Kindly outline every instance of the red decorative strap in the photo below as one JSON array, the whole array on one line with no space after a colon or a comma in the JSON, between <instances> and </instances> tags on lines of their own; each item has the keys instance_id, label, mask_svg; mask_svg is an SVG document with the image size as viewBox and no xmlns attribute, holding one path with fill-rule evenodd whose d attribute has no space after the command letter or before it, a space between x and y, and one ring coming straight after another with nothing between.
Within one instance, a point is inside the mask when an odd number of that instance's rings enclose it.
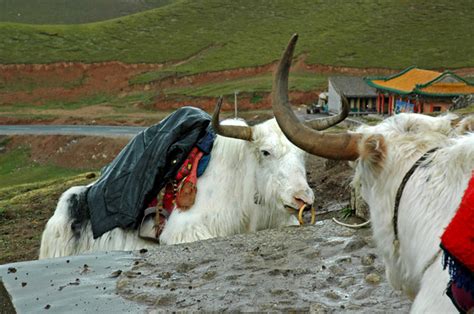
<instances>
[{"instance_id":1,"label":"red decorative strap","mask_svg":"<svg viewBox=\"0 0 474 314\"><path fill-rule=\"evenodd\" d=\"M194 203L197 191L196 187L197 181L197 171L199 162L203 155L203 153L196 147L194 147L189 154L177 173L174 180L166 184L162 200L162 205L163 209L160 209L159 213L157 212L155 221L157 226L156 233L156 237L158 238L166 222L167 218L176 207L180 208L182 210L188 210ZM159 199L155 198L150 203L148 207L157 207ZM165 215L165 210L169 214Z\"/></svg>"}]
</instances>

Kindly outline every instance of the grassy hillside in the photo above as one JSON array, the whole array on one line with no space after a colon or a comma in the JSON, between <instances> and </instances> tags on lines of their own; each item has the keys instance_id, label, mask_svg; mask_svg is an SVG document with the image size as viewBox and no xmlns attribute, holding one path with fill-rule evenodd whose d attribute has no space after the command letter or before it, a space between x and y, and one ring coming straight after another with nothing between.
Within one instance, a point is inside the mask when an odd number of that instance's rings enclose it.
<instances>
[{"instance_id":1,"label":"grassy hillside","mask_svg":"<svg viewBox=\"0 0 474 314\"><path fill-rule=\"evenodd\" d=\"M404 68L412 64L428 68L454 68L474 66L474 21L470 13L474 8L474 2L470 0L450 1L446 0L392 1L361 0L357 1L302 0L288 1L262 0L258 1L242 0L225 1L217 0L179 0L160 8L108 21L81 25L27 25L7 23L0 23L0 63L46 63L60 61L75 61L94 62L110 60L118 60L130 63L144 62L155 63L176 63L167 70L188 73L194 73L267 64L277 59L291 34L298 31L300 38L297 54L305 54L307 63L359 67Z\"/></svg>"},{"instance_id":2,"label":"grassy hillside","mask_svg":"<svg viewBox=\"0 0 474 314\"><path fill-rule=\"evenodd\" d=\"M174 0L0 0L0 21L31 24L80 24L106 20L139 12L163 6L172 2Z\"/></svg>"},{"instance_id":3,"label":"grassy hillside","mask_svg":"<svg viewBox=\"0 0 474 314\"><path fill-rule=\"evenodd\" d=\"M52 180L85 172L85 170L77 170L59 167L52 165L42 165L30 161L28 149L24 148L18 148L10 152L1 154L0 155L0 191L5 188L26 184L30 182L47 181ZM14 188L11 192L15 192Z\"/></svg>"},{"instance_id":4,"label":"grassy hillside","mask_svg":"<svg viewBox=\"0 0 474 314\"><path fill-rule=\"evenodd\" d=\"M42 232L47 221L52 215L60 195L71 186L82 185L89 184L93 179L89 173L78 175L63 175L55 179L43 180L38 180L23 184L4 188L0 187L0 253L0 264L26 260L37 259Z\"/></svg>"},{"instance_id":5,"label":"grassy hillside","mask_svg":"<svg viewBox=\"0 0 474 314\"><path fill-rule=\"evenodd\" d=\"M273 78L272 73L265 73L267 74L257 76L250 78L244 78L232 80L228 80L216 83L202 84L198 86L178 87L165 88L163 93L191 96L218 97L221 95L233 95L236 90L240 93L266 92L271 91ZM289 90L294 91L310 91L316 89L322 89L326 87L328 77L324 75L318 75L307 73L292 73L292 74L289 80Z\"/></svg>"}]
</instances>

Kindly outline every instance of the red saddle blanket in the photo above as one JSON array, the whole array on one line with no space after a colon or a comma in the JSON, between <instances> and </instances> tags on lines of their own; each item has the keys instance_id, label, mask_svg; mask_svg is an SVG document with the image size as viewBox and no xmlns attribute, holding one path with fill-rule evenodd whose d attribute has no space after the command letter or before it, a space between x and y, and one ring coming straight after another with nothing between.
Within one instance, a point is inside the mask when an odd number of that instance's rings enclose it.
<instances>
[{"instance_id":1,"label":"red saddle blanket","mask_svg":"<svg viewBox=\"0 0 474 314\"><path fill-rule=\"evenodd\" d=\"M460 311L467 311L474 307L474 170L467 188L464 193L460 206L452 220L445 230L441 238L441 247L444 252L444 268L448 268L451 279L450 285L447 291L453 302Z\"/></svg>"}]
</instances>

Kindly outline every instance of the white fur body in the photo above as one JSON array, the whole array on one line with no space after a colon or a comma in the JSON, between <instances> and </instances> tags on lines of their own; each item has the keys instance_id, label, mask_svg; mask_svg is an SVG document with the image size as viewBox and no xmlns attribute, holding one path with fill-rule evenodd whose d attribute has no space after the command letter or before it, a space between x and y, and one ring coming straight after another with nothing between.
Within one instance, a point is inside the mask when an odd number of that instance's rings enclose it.
<instances>
[{"instance_id":1,"label":"white fur body","mask_svg":"<svg viewBox=\"0 0 474 314\"><path fill-rule=\"evenodd\" d=\"M464 136L458 133L473 130L465 124L472 123L473 119L467 119L461 127L454 131L450 124L452 117L446 116L437 118L415 114L401 114L388 119L376 126L362 127L357 130L363 135L359 149L362 153L356 164L354 183L361 184L361 194L370 207L371 219L374 238L385 263L387 278L394 288L402 290L414 300L411 311L415 313L442 313L457 312L450 299L444 294L449 280L448 272L442 269L440 249L440 237L457 210L474 168L474 133L468 132ZM417 168L406 184L399 205L398 219L399 251L394 245L395 238L393 220L396 193L404 176L412 166L425 152L434 147L440 147L427 159L427 163ZM383 155L383 161L378 163L377 153Z\"/></svg>"},{"instance_id":2,"label":"white fur body","mask_svg":"<svg viewBox=\"0 0 474 314\"><path fill-rule=\"evenodd\" d=\"M160 236L160 244L172 244L188 242L290 225L297 225L299 220L283 206L299 207L296 198L312 205L314 199L314 195L306 180L306 172L304 164L304 152L297 148L284 137L274 119L252 127L253 142L217 136L205 174L198 178L195 204L187 211L175 209L170 216ZM61 196L54 214L47 223L42 239L39 258L46 258L81 254L86 252L120 250L134 250L156 246L156 243L140 239L137 230L124 230L117 227L94 240L90 222L83 224L79 239L75 237L71 228L72 218L69 213L68 202L73 194L82 193L87 187L72 187ZM154 223L152 219L145 224L142 234L153 234ZM246 125L240 121L224 121L223 124ZM259 201L255 202L256 195Z\"/></svg>"}]
</instances>

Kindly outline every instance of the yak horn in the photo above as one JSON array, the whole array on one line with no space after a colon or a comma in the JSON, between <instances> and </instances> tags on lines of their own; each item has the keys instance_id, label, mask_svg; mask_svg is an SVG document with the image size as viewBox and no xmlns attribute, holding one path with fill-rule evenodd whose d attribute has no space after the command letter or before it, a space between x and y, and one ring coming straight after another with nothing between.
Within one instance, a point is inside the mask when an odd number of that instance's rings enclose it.
<instances>
[{"instance_id":1,"label":"yak horn","mask_svg":"<svg viewBox=\"0 0 474 314\"><path fill-rule=\"evenodd\" d=\"M345 96L341 94L342 96L342 102L341 111L339 114L325 118L320 118L307 121L304 122L305 125L315 130L321 131L333 126L336 125L344 120L348 115L350 110L350 106L348 101L346 97Z\"/></svg>"},{"instance_id":2,"label":"yak horn","mask_svg":"<svg viewBox=\"0 0 474 314\"><path fill-rule=\"evenodd\" d=\"M294 113L289 103L288 92L288 80L290 65L298 36L296 33L292 37L281 59L274 77L272 96L272 106L275 117L281 129L286 136L292 143L311 154L330 159L341 160L354 160L358 158L358 145L361 135L354 133L334 134L321 132L314 130L301 123Z\"/></svg>"},{"instance_id":3,"label":"yak horn","mask_svg":"<svg viewBox=\"0 0 474 314\"><path fill-rule=\"evenodd\" d=\"M252 131L251 127L223 125L220 124L219 119L220 110L224 99L220 96L216 105L212 118L212 127L216 133L222 136L250 141L252 141Z\"/></svg>"}]
</instances>

